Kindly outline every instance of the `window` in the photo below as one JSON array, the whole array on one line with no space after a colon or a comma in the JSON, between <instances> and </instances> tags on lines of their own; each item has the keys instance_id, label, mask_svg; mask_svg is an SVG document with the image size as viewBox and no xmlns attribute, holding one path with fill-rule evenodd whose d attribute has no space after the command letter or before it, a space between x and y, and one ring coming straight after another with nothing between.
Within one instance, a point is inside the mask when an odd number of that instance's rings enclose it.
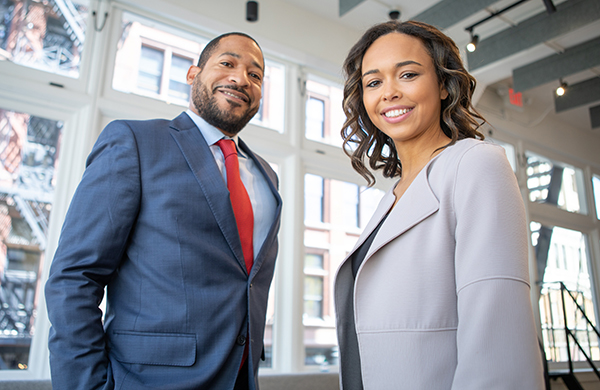
<instances>
[{"instance_id":1,"label":"window","mask_svg":"<svg viewBox=\"0 0 600 390\"><path fill-rule=\"evenodd\" d=\"M48 222L52 208L52 200L55 184L55 174L58 163L59 142L63 126L62 122L33 116L28 114L0 109L0 325L0 366L4 369L28 369L29 350L35 327L36 311L39 298L40 285L39 274L43 264L48 230Z\"/></svg>"},{"instance_id":2,"label":"window","mask_svg":"<svg viewBox=\"0 0 600 390\"><path fill-rule=\"evenodd\" d=\"M600 177L596 175L593 175L592 180L593 191L594 201L596 211L596 215L597 219L600 219Z\"/></svg>"},{"instance_id":3,"label":"window","mask_svg":"<svg viewBox=\"0 0 600 390\"><path fill-rule=\"evenodd\" d=\"M576 213L587 214L587 210L583 174L583 170L558 162L527 152L527 186L529 190L529 195L530 201L534 202L550 204L554 205L563 210Z\"/></svg>"},{"instance_id":4,"label":"window","mask_svg":"<svg viewBox=\"0 0 600 390\"><path fill-rule=\"evenodd\" d=\"M535 251L538 267L538 280L541 280L539 305L542 331L544 346L547 358L551 361L557 362L568 361L568 351L565 336L565 324L564 319L566 314L568 327L574 332L579 342L586 351L595 360L600 359L600 352L597 338L592 336L593 332L584 320L581 311L578 311L575 302L582 308L586 316L595 324L595 304L592 292L592 284L588 267L587 238L583 233L573 230L557 227L546 226L536 222L531 222L532 241ZM571 348L571 355L574 360L586 360L577 348ZM568 293L561 294L560 283L564 284L567 289L574 295L575 300L569 299ZM564 306L561 300L565 297Z\"/></svg>"},{"instance_id":5,"label":"window","mask_svg":"<svg viewBox=\"0 0 600 390\"><path fill-rule=\"evenodd\" d=\"M304 310L303 314L305 357L305 364L309 366L320 366L324 370L330 365L338 364L337 340L333 302L333 285L335 272L345 257L349 253L360 234L360 230L367 223L383 195L382 191L375 189L368 189L355 184L322 177L314 174L305 174L305 220L304 243L305 247L304 268Z\"/></svg>"},{"instance_id":6,"label":"window","mask_svg":"<svg viewBox=\"0 0 600 390\"><path fill-rule=\"evenodd\" d=\"M250 123L271 129L283 133L284 128L285 108L285 65L269 59L265 59L265 69L263 81L262 94L263 94L260 107L258 112Z\"/></svg>"},{"instance_id":7,"label":"window","mask_svg":"<svg viewBox=\"0 0 600 390\"><path fill-rule=\"evenodd\" d=\"M0 55L0 59L4 57L12 62L29 67L78 79L80 71L80 61L85 39L88 9L77 0L50 0L37 2L22 0L0 0Z\"/></svg>"},{"instance_id":8,"label":"window","mask_svg":"<svg viewBox=\"0 0 600 390\"><path fill-rule=\"evenodd\" d=\"M308 174L305 177L305 223L317 223L324 222L324 181L322 177L316 175Z\"/></svg>"},{"instance_id":9,"label":"window","mask_svg":"<svg viewBox=\"0 0 600 390\"><path fill-rule=\"evenodd\" d=\"M306 108L306 137L310 139L317 140L323 139L325 135L325 101L314 96L310 96L307 101Z\"/></svg>"},{"instance_id":10,"label":"window","mask_svg":"<svg viewBox=\"0 0 600 390\"><path fill-rule=\"evenodd\" d=\"M306 83L307 98L305 108L305 137L308 139L332 145L341 147L342 141L340 134L345 118L342 108L343 92L341 87L329 85L325 83L309 79Z\"/></svg>"},{"instance_id":11,"label":"window","mask_svg":"<svg viewBox=\"0 0 600 390\"><path fill-rule=\"evenodd\" d=\"M190 66L196 64L200 53L208 40L160 24L130 13L123 12L123 28L116 55L112 86L115 90L127 93L132 93L184 106L188 106L190 94L190 87L186 81L187 72Z\"/></svg>"},{"instance_id":12,"label":"window","mask_svg":"<svg viewBox=\"0 0 600 390\"><path fill-rule=\"evenodd\" d=\"M164 52L147 46L143 45L141 50L140 67L139 65L137 87L141 90L147 91L156 94L160 94L161 82L163 70L164 56Z\"/></svg>"}]
</instances>

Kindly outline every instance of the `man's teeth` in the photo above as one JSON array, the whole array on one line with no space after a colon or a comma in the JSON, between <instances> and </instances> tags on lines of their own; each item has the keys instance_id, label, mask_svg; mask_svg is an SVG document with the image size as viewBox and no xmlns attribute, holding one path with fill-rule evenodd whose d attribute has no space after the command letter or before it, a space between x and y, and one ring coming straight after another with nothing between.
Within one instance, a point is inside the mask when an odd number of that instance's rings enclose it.
<instances>
[{"instance_id":1,"label":"man's teeth","mask_svg":"<svg viewBox=\"0 0 600 390\"><path fill-rule=\"evenodd\" d=\"M238 99L242 99L242 98L236 95L230 93L226 91L223 91L223 93L234 98Z\"/></svg>"},{"instance_id":2,"label":"man's teeth","mask_svg":"<svg viewBox=\"0 0 600 390\"><path fill-rule=\"evenodd\" d=\"M409 108L405 109L398 109L389 111L383 114L387 117L390 118L397 117L401 115L403 115L411 111L412 109L413 108Z\"/></svg>"}]
</instances>

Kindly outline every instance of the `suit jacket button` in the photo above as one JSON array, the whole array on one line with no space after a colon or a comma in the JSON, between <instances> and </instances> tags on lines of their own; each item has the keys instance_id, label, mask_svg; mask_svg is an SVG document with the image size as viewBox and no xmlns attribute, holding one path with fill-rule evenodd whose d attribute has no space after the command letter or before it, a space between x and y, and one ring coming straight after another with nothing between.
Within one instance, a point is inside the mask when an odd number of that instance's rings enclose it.
<instances>
[{"instance_id":1,"label":"suit jacket button","mask_svg":"<svg viewBox=\"0 0 600 390\"><path fill-rule=\"evenodd\" d=\"M237 339L237 344L240 345L245 345L246 341L246 337L243 335L239 335Z\"/></svg>"}]
</instances>

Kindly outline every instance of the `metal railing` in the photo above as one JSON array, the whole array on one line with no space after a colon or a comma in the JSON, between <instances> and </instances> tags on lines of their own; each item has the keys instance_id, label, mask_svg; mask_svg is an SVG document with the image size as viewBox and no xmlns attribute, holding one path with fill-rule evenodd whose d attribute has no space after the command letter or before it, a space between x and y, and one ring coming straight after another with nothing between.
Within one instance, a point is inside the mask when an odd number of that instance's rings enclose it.
<instances>
[{"instance_id":1,"label":"metal railing","mask_svg":"<svg viewBox=\"0 0 600 390\"><path fill-rule=\"evenodd\" d=\"M586 313L585 306L585 298L583 292L577 291L570 291L562 281L543 285L547 294L544 294L546 315L550 320L543 324L543 329L546 333L545 350L550 350L553 361L562 361L560 352L566 352L569 374L574 375L573 361L576 354L584 357L596 375L600 380L600 373L593 359L598 359L600 352L600 333L592 321ZM560 302L552 302L552 295L560 296ZM560 289L553 289L548 285L558 285ZM559 336L563 332L564 340ZM574 321L574 325L569 324Z\"/></svg>"}]
</instances>

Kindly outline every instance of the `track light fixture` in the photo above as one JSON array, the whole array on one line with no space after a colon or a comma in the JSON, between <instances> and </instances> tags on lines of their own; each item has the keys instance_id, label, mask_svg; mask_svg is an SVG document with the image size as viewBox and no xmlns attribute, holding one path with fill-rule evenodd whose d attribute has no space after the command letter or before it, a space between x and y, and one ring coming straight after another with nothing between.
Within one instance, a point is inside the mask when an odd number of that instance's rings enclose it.
<instances>
[{"instance_id":1,"label":"track light fixture","mask_svg":"<svg viewBox=\"0 0 600 390\"><path fill-rule=\"evenodd\" d=\"M474 35L472 31L470 31L471 39L471 41L467 44L466 48L469 52L473 52L475 51L479 40L479 36L478 35Z\"/></svg>"},{"instance_id":2,"label":"track light fixture","mask_svg":"<svg viewBox=\"0 0 600 390\"><path fill-rule=\"evenodd\" d=\"M557 96L563 96L566 92L568 87L567 83L560 79L560 85L555 91Z\"/></svg>"}]
</instances>

